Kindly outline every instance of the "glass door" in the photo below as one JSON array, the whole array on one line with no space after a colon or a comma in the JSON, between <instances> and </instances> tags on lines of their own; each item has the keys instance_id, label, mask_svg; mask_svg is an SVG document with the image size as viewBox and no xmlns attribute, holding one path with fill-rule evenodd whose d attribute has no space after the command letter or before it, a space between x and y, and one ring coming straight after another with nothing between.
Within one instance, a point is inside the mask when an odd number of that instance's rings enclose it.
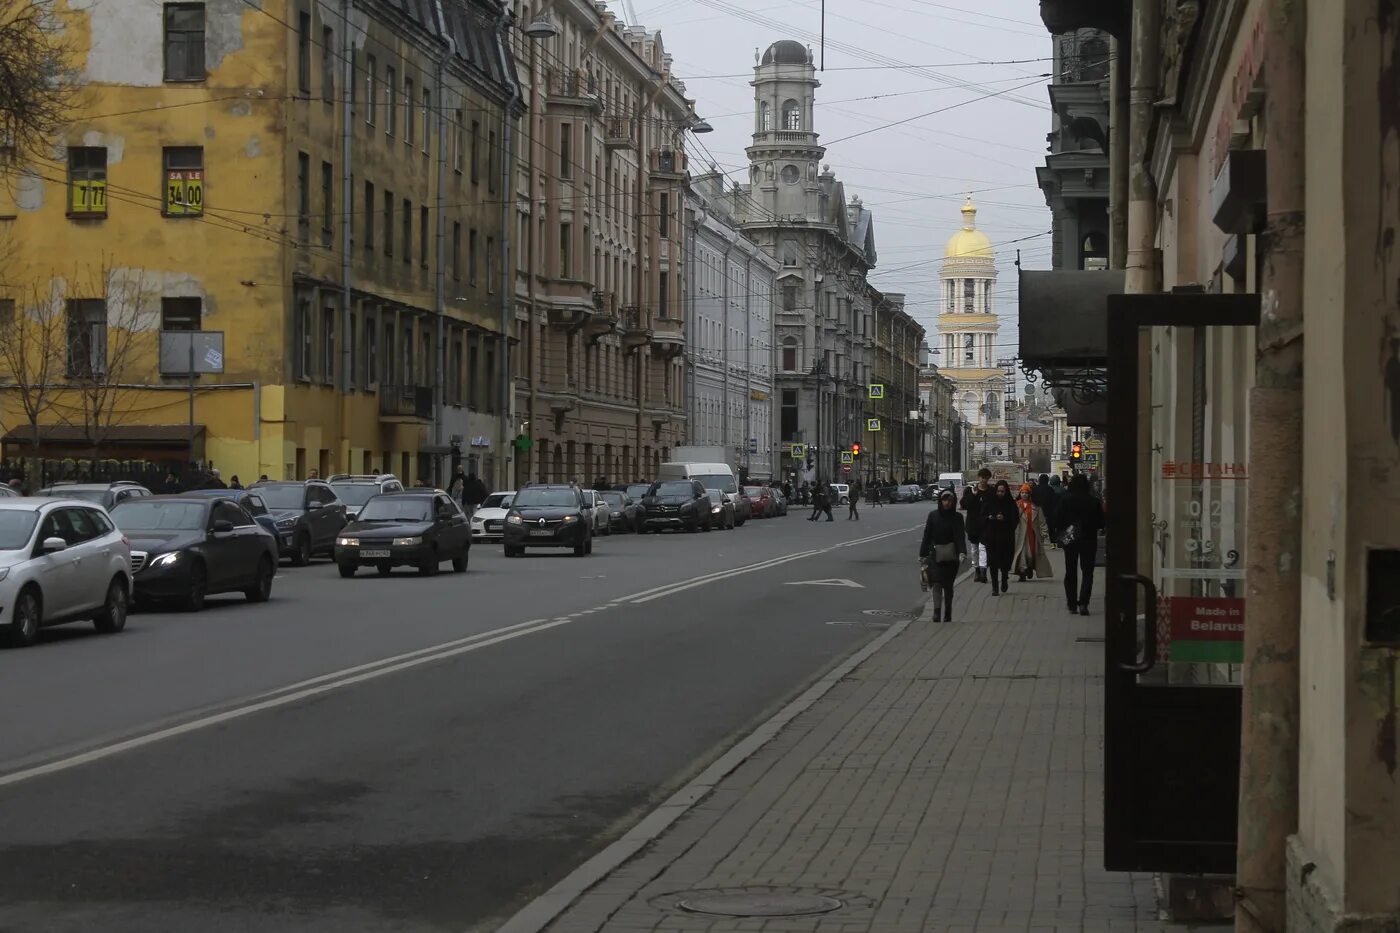
<instances>
[{"instance_id":1,"label":"glass door","mask_svg":"<svg viewBox=\"0 0 1400 933\"><path fill-rule=\"evenodd\" d=\"M1258 296L1178 293L1109 297L1108 442L1105 651L1105 862L1107 869L1226 873L1234 872L1240 741L1240 677L1245 619L1246 508L1248 488L1248 392L1253 383L1254 330L1259 314Z\"/></svg>"}]
</instances>

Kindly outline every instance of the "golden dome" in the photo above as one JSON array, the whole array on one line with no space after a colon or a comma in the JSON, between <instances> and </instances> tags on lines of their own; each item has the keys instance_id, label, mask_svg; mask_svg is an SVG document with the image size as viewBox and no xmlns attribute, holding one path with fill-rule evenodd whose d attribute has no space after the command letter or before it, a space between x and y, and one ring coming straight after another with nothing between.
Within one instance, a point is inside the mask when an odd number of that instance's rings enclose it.
<instances>
[{"instance_id":1,"label":"golden dome","mask_svg":"<svg viewBox=\"0 0 1400 933\"><path fill-rule=\"evenodd\" d=\"M977 211L969 195L961 210L964 222L963 228L948 240L945 252L945 259L974 258L993 259L992 244L986 235L976 229L975 219Z\"/></svg>"}]
</instances>

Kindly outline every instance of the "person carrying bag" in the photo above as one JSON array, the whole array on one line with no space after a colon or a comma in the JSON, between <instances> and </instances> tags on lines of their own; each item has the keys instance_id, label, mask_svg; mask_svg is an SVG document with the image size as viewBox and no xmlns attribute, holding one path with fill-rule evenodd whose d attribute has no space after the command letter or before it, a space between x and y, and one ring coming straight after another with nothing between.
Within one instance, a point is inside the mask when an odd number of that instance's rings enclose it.
<instances>
[{"instance_id":1,"label":"person carrying bag","mask_svg":"<svg viewBox=\"0 0 1400 933\"><path fill-rule=\"evenodd\" d=\"M928 587L933 589L935 603L934 622L951 622L954 585L962 562L967 557L967 540L964 520L958 509L958 499L950 489L941 494L937 508L930 512L927 518L919 552L923 577Z\"/></svg>"}]
</instances>

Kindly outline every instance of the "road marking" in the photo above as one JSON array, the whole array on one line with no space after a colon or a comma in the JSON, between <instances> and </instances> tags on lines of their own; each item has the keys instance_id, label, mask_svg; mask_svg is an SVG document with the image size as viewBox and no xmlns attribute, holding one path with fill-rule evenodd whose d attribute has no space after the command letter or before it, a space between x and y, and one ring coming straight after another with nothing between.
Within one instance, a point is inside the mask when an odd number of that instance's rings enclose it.
<instances>
[{"instance_id":1,"label":"road marking","mask_svg":"<svg viewBox=\"0 0 1400 933\"><path fill-rule=\"evenodd\" d=\"M701 575L687 580L677 581L615 599L614 604L629 602L640 602L642 598L678 587L725 577L740 571L749 571L753 569L761 569L788 561L821 553L821 550L810 550L767 560L737 568L731 568Z\"/></svg>"},{"instance_id":2,"label":"road marking","mask_svg":"<svg viewBox=\"0 0 1400 933\"><path fill-rule=\"evenodd\" d=\"M858 583L852 580L841 578L803 581L789 581L784 585L806 585L835 586L855 588L864 588L863 584Z\"/></svg>"},{"instance_id":3,"label":"road marking","mask_svg":"<svg viewBox=\"0 0 1400 933\"><path fill-rule=\"evenodd\" d=\"M763 570L767 570L785 563L806 558L823 551L811 551L792 555L775 560L739 568L676 585L632 601L636 604L641 604L713 582Z\"/></svg>"}]
</instances>

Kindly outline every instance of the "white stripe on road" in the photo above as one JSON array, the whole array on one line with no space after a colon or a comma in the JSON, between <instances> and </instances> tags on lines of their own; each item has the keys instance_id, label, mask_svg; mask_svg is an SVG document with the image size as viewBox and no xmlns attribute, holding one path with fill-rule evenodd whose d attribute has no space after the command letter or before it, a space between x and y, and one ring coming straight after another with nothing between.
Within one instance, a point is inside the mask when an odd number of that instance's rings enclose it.
<instances>
[{"instance_id":1,"label":"white stripe on road","mask_svg":"<svg viewBox=\"0 0 1400 933\"><path fill-rule=\"evenodd\" d=\"M751 568L760 568L805 556L809 556L822 552L819 550L809 550L797 554L774 558L739 568L732 568L702 575L686 580L669 583L612 600L614 604L638 601L643 597L669 590L680 585L695 582L721 578L729 575L738 570L743 570Z\"/></svg>"},{"instance_id":2,"label":"white stripe on road","mask_svg":"<svg viewBox=\"0 0 1400 933\"><path fill-rule=\"evenodd\" d=\"M651 594L629 600L636 604L641 604L700 586L746 574L769 569L793 561L798 560L822 553L822 551L807 551L760 563L746 566L671 585Z\"/></svg>"}]
</instances>

